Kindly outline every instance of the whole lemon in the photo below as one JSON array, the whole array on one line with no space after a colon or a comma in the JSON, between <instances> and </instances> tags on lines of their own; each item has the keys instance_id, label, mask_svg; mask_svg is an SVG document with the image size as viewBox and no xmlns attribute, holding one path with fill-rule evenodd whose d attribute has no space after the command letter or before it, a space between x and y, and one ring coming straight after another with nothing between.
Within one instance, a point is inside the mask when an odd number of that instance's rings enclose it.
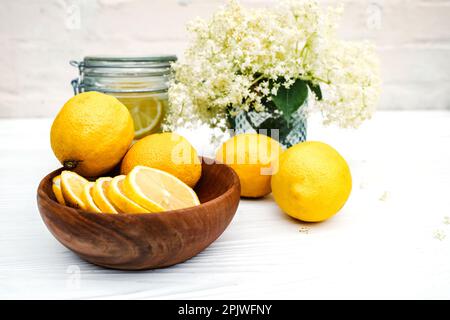
<instances>
[{"instance_id":1,"label":"whole lemon","mask_svg":"<svg viewBox=\"0 0 450 320\"><path fill-rule=\"evenodd\" d=\"M126 154L122 162L121 169L121 174L128 174L136 165L142 165L162 170L172 174L191 187L195 186L201 176L201 164L196 151L192 145L183 137L175 133L167 132L165 133L153 134L145 137L134 144Z\"/></svg>"},{"instance_id":2,"label":"whole lemon","mask_svg":"<svg viewBox=\"0 0 450 320\"><path fill-rule=\"evenodd\" d=\"M271 183L270 185L271 176L278 168L278 160L279 156L282 151L281 145L275 140L263 134L249 133L245 133L236 135L224 143L218 150L216 156L216 160L226 164L233 168L239 177L241 186L241 196L255 198L265 196L271 192Z\"/></svg>"},{"instance_id":3,"label":"whole lemon","mask_svg":"<svg viewBox=\"0 0 450 320\"><path fill-rule=\"evenodd\" d=\"M282 210L294 218L310 222L316 222L326 220L338 212L344 205L350 194L352 186L352 180L349 166L342 156L332 147L322 142L310 141L295 145L284 152L280 158L279 171L272 178L271 184L275 200Z\"/></svg>"},{"instance_id":4,"label":"whole lemon","mask_svg":"<svg viewBox=\"0 0 450 320\"><path fill-rule=\"evenodd\" d=\"M128 149L134 137L134 130L133 121L127 108L114 97L97 92L86 92L77 95L68 100L59 112L52 125L50 135L53 152L66 169L72 170L84 176L99 176L109 171L118 164Z\"/></svg>"}]
</instances>

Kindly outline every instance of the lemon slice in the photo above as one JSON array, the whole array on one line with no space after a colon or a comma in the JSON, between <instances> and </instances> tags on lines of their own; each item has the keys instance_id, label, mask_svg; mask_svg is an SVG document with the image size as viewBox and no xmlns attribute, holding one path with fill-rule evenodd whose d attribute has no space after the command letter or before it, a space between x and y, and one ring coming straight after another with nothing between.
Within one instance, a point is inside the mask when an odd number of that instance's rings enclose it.
<instances>
[{"instance_id":1,"label":"lemon slice","mask_svg":"<svg viewBox=\"0 0 450 320\"><path fill-rule=\"evenodd\" d=\"M92 196L92 191L95 184L94 182L89 182L85 184L84 189L82 194L82 198L83 202L86 204L86 210L98 213L102 213L100 209L95 203Z\"/></svg>"},{"instance_id":2,"label":"lemon slice","mask_svg":"<svg viewBox=\"0 0 450 320\"><path fill-rule=\"evenodd\" d=\"M199 200L193 189L174 176L164 171L144 166L135 166L127 176L124 181L123 188L125 195L133 200L145 208L152 212L158 212L178 209L195 206L200 204Z\"/></svg>"},{"instance_id":3,"label":"lemon slice","mask_svg":"<svg viewBox=\"0 0 450 320\"><path fill-rule=\"evenodd\" d=\"M154 132L158 131L161 121L163 117L163 104L160 99L146 97L144 98L130 98L119 98L120 101L127 106L129 110L134 122L135 134L135 139L138 139L144 136Z\"/></svg>"},{"instance_id":4,"label":"lemon slice","mask_svg":"<svg viewBox=\"0 0 450 320\"><path fill-rule=\"evenodd\" d=\"M57 202L63 205L66 205L62 192L61 187L61 176L59 175L52 179L52 189L56 198Z\"/></svg>"},{"instance_id":5,"label":"lemon slice","mask_svg":"<svg viewBox=\"0 0 450 320\"><path fill-rule=\"evenodd\" d=\"M107 191L107 195L109 199L111 199L112 203L123 212L130 213L148 213L149 211L127 197L125 195L123 191L123 181L126 176L124 175L120 175L113 178Z\"/></svg>"},{"instance_id":6,"label":"lemon slice","mask_svg":"<svg viewBox=\"0 0 450 320\"><path fill-rule=\"evenodd\" d=\"M89 181L84 178L76 173L71 171L62 171L61 176L61 186L62 194L67 204L73 207L78 208L85 210L86 209L86 205L82 199L82 194L85 186Z\"/></svg>"},{"instance_id":7,"label":"lemon slice","mask_svg":"<svg viewBox=\"0 0 450 320\"><path fill-rule=\"evenodd\" d=\"M103 213L118 213L119 211L117 207L110 201L106 195L107 189L109 188L112 178L108 177L104 177L96 180L96 181L92 190L92 196L95 203L98 207Z\"/></svg>"}]
</instances>

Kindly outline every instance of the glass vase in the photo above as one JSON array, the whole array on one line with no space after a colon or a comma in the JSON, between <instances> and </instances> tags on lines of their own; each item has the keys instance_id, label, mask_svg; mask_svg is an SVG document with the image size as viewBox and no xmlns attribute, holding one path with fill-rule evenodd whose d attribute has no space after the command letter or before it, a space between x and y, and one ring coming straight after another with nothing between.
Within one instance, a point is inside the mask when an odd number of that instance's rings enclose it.
<instances>
[{"instance_id":1,"label":"glass vase","mask_svg":"<svg viewBox=\"0 0 450 320\"><path fill-rule=\"evenodd\" d=\"M307 100L305 103L294 112L288 120L284 118L281 112L272 105L266 106L266 110L263 112L249 111L247 112L243 111L234 117L229 117L229 125L235 135L236 134L254 132L267 135L278 141L283 147L288 148L306 140L307 136L307 114L306 110Z\"/></svg>"}]
</instances>

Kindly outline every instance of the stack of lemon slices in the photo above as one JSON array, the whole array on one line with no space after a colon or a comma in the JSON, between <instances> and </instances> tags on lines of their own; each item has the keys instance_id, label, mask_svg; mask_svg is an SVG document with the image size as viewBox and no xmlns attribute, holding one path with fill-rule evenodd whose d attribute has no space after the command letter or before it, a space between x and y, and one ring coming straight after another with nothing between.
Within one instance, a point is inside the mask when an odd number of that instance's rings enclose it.
<instances>
[{"instance_id":1,"label":"stack of lemon slices","mask_svg":"<svg viewBox=\"0 0 450 320\"><path fill-rule=\"evenodd\" d=\"M54 177L52 187L57 201L61 204L92 212L117 214L118 213L152 213L180 209L200 205L199 199L193 189L171 174L157 169L144 166L136 166L126 175L120 175L113 178L109 177L102 177L93 182L87 180L73 171L62 171L60 175Z\"/></svg>"}]
</instances>

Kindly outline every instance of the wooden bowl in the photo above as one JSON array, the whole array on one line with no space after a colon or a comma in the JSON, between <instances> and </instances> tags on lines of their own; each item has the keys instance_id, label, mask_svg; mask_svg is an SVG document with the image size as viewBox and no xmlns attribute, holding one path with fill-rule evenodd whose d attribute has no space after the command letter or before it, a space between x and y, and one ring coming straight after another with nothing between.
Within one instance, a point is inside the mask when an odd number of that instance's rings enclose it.
<instances>
[{"instance_id":1,"label":"wooden bowl","mask_svg":"<svg viewBox=\"0 0 450 320\"><path fill-rule=\"evenodd\" d=\"M56 239L83 259L100 266L116 269L131 270L138 270L165 267L182 262L194 256L206 248L221 235L231 221L237 209L240 197L240 187L239 180L235 172L227 166L222 164L207 164L203 160L202 169L202 176L195 188L201 203L195 207L158 213L144 214L102 214L88 212L61 205L56 200L52 191L52 178L60 174L62 169L56 170L45 177L40 183L37 193L37 203L42 218L47 227Z\"/></svg>"}]
</instances>

